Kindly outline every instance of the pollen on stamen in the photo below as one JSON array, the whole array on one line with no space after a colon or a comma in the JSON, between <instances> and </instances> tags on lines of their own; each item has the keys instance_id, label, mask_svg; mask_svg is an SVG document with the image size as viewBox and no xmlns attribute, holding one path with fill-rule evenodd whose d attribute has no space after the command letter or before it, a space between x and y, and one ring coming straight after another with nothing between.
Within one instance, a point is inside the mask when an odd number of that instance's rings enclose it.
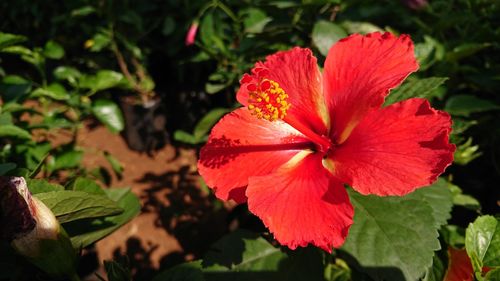
<instances>
[{"instance_id":1,"label":"pollen on stamen","mask_svg":"<svg viewBox=\"0 0 500 281\"><path fill-rule=\"evenodd\" d=\"M250 84L247 88L249 92L248 107L252 115L253 115L260 119L265 119L271 121L275 121L279 119L282 119L286 116L287 112L291 105L287 102L288 96L278 83L272 80L264 79L257 84Z\"/></svg>"}]
</instances>

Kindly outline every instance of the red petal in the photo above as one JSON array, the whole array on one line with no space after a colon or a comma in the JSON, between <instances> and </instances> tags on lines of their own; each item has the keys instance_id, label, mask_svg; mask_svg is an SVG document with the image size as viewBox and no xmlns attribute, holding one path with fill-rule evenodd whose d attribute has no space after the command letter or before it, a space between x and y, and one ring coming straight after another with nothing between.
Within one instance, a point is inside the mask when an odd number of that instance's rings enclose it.
<instances>
[{"instance_id":1,"label":"red petal","mask_svg":"<svg viewBox=\"0 0 500 281\"><path fill-rule=\"evenodd\" d=\"M473 270L471 262L469 258L465 249L460 250L450 247L448 248L449 258L449 263L447 271L443 281L473 281L474 279L473 274Z\"/></svg>"},{"instance_id":2,"label":"red petal","mask_svg":"<svg viewBox=\"0 0 500 281\"><path fill-rule=\"evenodd\" d=\"M324 80L325 95L332 122L332 138L338 143L345 141L352 130L370 110L380 107L389 90L397 86L411 73L419 68L414 56L413 44L409 36L403 35L398 38L389 33L372 33L365 36L355 34L341 40L331 48L326 59L323 76Z\"/></svg>"},{"instance_id":3,"label":"red petal","mask_svg":"<svg viewBox=\"0 0 500 281\"><path fill-rule=\"evenodd\" d=\"M419 187L426 186L434 182L437 178L453 160L454 145L449 143L448 139L451 128L451 119L447 113L432 109L426 100L415 98L386 107L380 110L371 112L358 125L352 132L348 139L330 155L333 162L333 173L362 194L391 195L404 195Z\"/></svg>"},{"instance_id":4,"label":"red petal","mask_svg":"<svg viewBox=\"0 0 500 281\"><path fill-rule=\"evenodd\" d=\"M303 247L310 243L331 253L333 247L339 247L343 244L351 224L354 212L346 191L342 184L335 180L322 166L322 158L321 154L304 151L274 173L260 177L251 177L247 189L248 204L250 211L259 216L280 243L294 249L299 246Z\"/></svg>"},{"instance_id":5,"label":"red petal","mask_svg":"<svg viewBox=\"0 0 500 281\"><path fill-rule=\"evenodd\" d=\"M327 128L329 124L327 111L322 92L321 77L316 58L312 54L310 49L294 48L290 50L278 52L267 57L265 62L257 62L252 72L264 78L277 82L280 86L289 96L287 102L292 105L287 112L287 116L293 117L306 126L313 129L317 134L322 135L327 133ZM237 97L238 101L246 106L248 103L248 89L242 84L238 92ZM251 81L247 78L240 80L246 82L254 83L257 81Z\"/></svg>"},{"instance_id":6,"label":"red petal","mask_svg":"<svg viewBox=\"0 0 500 281\"><path fill-rule=\"evenodd\" d=\"M210 187L215 188L217 197L224 200L233 199L239 202L244 201L244 188L248 183L248 177L253 176L266 175L289 160L300 151L311 146L310 141L303 138L301 134L285 123L280 121L272 122L256 118L245 108L240 108L227 115L215 125L205 146L201 149L198 167L200 173Z\"/></svg>"}]
</instances>

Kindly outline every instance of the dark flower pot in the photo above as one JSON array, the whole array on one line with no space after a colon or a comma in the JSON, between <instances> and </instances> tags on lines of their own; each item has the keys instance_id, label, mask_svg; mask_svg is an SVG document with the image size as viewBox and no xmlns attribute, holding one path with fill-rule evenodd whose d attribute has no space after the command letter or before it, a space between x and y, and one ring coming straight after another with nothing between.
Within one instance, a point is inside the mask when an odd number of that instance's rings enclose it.
<instances>
[{"instance_id":1,"label":"dark flower pot","mask_svg":"<svg viewBox=\"0 0 500 281\"><path fill-rule=\"evenodd\" d=\"M151 153L155 150L160 149L168 143L168 134L166 130L166 117L165 110L160 97L158 96L144 103L137 102L136 98L134 97L127 96L120 99L120 105L124 115L125 123L125 128L123 135L130 149L135 151Z\"/></svg>"}]
</instances>

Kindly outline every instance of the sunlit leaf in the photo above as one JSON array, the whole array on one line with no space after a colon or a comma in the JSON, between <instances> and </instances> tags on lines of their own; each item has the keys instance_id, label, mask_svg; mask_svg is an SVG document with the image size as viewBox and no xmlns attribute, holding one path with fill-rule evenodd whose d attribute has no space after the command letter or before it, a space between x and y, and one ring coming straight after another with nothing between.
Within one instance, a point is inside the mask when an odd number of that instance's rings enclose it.
<instances>
[{"instance_id":1,"label":"sunlit leaf","mask_svg":"<svg viewBox=\"0 0 500 281\"><path fill-rule=\"evenodd\" d=\"M318 49L321 54L325 56L327 55L329 50L334 43L343 38L347 36L346 32L343 28L336 24L324 20L320 20L315 23L313 28L312 35L312 40L315 45Z\"/></svg>"},{"instance_id":2,"label":"sunlit leaf","mask_svg":"<svg viewBox=\"0 0 500 281\"><path fill-rule=\"evenodd\" d=\"M121 132L124 128L124 120L123 115L120 109L117 104L110 100L104 99L98 99L93 103L92 107L92 111L98 120L104 124L111 132L116 133Z\"/></svg>"},{"instance_id":3,"label":"sunlit leaf","mask_svg":"<svg viewBox=\"0 0 500 281\"><path fill-rule=\"evenodd\" d=\"M484 266L493 267L500 266L500 224L498 219L492 216L486 215L477 218L476 220L467 227L466 232L465 244L467 252L470 258L475 272L481 273Z\"/></svg>"},{"instance_id":4,"label":"sunlit leaf","mask_svg":"<svg viewBox=\"0 0 500 281\"><path fill-rule=\"evenodd\" d=\"M375 280L416 280L423 276L432 263L434 252L440 248L437 229L439 228L438 224L443 222L451 208L451 196L444 195L438 185L431 188L422 188L418 193L414 193L404 197L390 197L364 196L351 190L349 192L351 201L355 208L354 223L350 229L348 237L342 249L347 252L359 262L362 270ZM440 206L439 198L447 198L446 208ZM384 268L395 268L391 271L385 271Z\"/></svg>"},{"instance_id":5,"label":"sunlit leaf","mask_svg":"<svg viewBox=\"0 0 500 281\"><path fill-rule=\"evenodd\" d=\"M73 246L78 249L86 247L108 235L129 221L134 217L140 213L141 205L137 197L128 189L106 189L105 191L109 198L115 202L120 207L124 210L120 215L105 217L107 218L97 219L83 220L67 223L64 226L69 235L70 235Z\"/></svg>"},{"instance_id":6,"label":"sunlit leaf","mask_svg":"<svg viewBox=\"0 0 500 281\"><path fill-rule=\"evenodd\" d=\"M65 52L63 47L58 43L54 41L50 40L45 44L43 51L44 56L51 59L60 59L64 56Z\"/></svg>"},{"instance_id":7,"label":"sunlit leaf","mask_svg":"<svg viewBox=\"0 0 500 281\"><path fill-rule=\"evenodd\" d=\"M424 98L430 98L433 96L434 90L444 83L448 78L444 77L431 77L427 78L410 80L399 87L391 91L389 95L387 96L384 104L385 106L404 100L411 98L417 97Z\"/></svg>"},{"instance_id":8,"label":"sunlit leaf","mask_svg":"<svg viewBox=\"0 0 500 281\"><path fill-rule=\"evenodd\" d=\"M58 191L39 193L35 195L49 207L61 223L70 222L76 220L90 218L94 218L120 214L124 210L106 196L92 194L87 192L63 190L64 191Z\"/></svg>"}]
</instances>

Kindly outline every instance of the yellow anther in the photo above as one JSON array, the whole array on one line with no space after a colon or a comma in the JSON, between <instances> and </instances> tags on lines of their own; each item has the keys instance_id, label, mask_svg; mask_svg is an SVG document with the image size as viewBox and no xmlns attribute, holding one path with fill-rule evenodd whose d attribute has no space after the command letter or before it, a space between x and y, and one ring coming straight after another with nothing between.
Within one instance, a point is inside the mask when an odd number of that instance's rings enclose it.
<instances>
[{"instance_id":1,"label":"yellow anther","mask_svg":"<svg viewBox=\"0 0 500 281\"><path fill-rule=\"evenodd\" d=\"M283 119L286 115L286 111L290 108L290 104L286 101L288 96L278 83L274 81L266 79L263 79L249 91L248 108L251 112L251 114L258 118L262 118L270 121L274 121L279 119Z\"/></svg>"}]
</instances>

